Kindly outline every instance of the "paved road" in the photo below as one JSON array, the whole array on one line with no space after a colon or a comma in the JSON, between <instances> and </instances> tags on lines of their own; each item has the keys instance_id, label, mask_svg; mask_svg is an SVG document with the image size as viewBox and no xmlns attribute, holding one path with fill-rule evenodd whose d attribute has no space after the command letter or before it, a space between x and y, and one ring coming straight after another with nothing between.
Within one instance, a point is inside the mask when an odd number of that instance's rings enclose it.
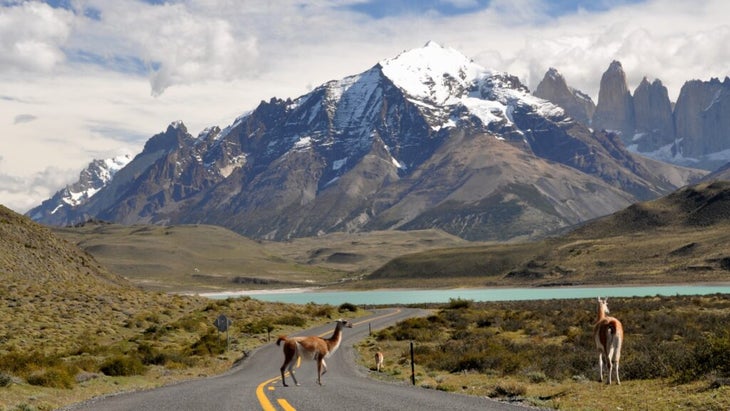
<instances>
[{"instance_id":1,"label":"paved road","mask_svg":"<svg viewBox=\"0 0 730 411\"><path fill-rule=\"evenodd\" d=\"M313 362L305 362L296 372L301 386L282 386L278 371L283 359L282 348L270 343L255 351L252 356L226 373L218 376L185 382L152 390L122 394L88 401L63 409L70 411L93 410L116 411L130 410L141 411L245 410L284 411L344 410L361 411L384 410L524 410L525 408L488 399L449 393L421 388L401 383L387 383L368 378L368 370L356 365L353 344L367 336L369 325L374 331L408 317L426 315L422 309L378 309L373 315L354 320L352 329L344 329L341 347L327 362L329 371L322 377L323 387L316 384L316 367ZM306 335L331 335L334 325L328 325L307 330Z\"/></svg>"}]
</instances>

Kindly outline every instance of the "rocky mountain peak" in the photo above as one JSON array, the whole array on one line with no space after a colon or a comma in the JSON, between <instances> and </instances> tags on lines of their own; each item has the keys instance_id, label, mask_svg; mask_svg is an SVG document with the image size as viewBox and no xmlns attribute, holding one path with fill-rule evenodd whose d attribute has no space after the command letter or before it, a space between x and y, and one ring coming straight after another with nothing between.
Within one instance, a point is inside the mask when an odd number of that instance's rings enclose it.
<instances>
[{"instance_id":1,"label":"rocky mountain peak","mask_svg":"<svg viewBox=\"0 0 730 411\"><path fill-rule=\"evenodd\" d=\"M379 64L384 75L388 78L398 87L411 97L437 104L447 104L452 97L462 95L477 79L486 75L489 72L455 49L444 47L430 40L424 47L406 51L393 58L382 60Z\"/></svg>"},{"instance_id":2,"label":"rocky mountain peak","mask_svg":"<svg viewBox=\"0 0 730 411\"><path fill-rule=\"evenodd\" d=\"M620 133L623 141L628 145L633 137L634 127L634 113L633 100L627 85L626 75L620 62L614 60L603 74L600 83L598 102L596 106L596 110L593 117L592 125L595 129L602 130L608 130Z\"/></svg>"},{"instance_id":3,"label":"rocky mountain peak","mask_svg":"<svg viewBox=\"0 0 730 411\"><path fill-rule=\"evenodd\" d=\"M677 139L681 139L680 153L686 158L707 158L706 164L715 168L730 160L727 154L730 150L730 142L727 137L730 126L730 79L726 77L722 83L717 77L707 81L692 80L685 83L680 92L674 111Z\"/></svg>"},{"instance_id":4,"label":"rocky mountain peak","mask_svg":"<svg viewBox=\"0 0 730 411\"><path fill-rule=\"evenodd\" d=\"M651 84L645 76L634 91L633 99L635 126L634 134L631 140L631 149L635 151L644 152L656 150L657 147L671 146L675 141L675 134L672 113L672 106L668 96L668 92L660 80L656 78Z\"/></svg>"},{"instance_id":5,"label":"rocky mountain peak","mask_svg":"<svg viewBox=\"0 0 730 411\"><path fill-rule=\"evenodd\" d=\"M614 60L609 64L609 66L606 72L625 77L625 74L622 65L620 61Z\"/></svg>"},{"instance_id":6,"label":"rocky mountain peak","mask_svg":"<svg viewBox=\"0 0 730 411\"><path fill-rule=\"evenodd\" d=\"M586 125L590 125L595 109L595 105L590 97L579 91L569 87L563 75L554 68L550 68L546 73L544 77L535 90L534 95L554 103L563 108L569 116Z\"/></svg>"},{"instance_id":7,"label":"rocky mountain peak","mask_svg":"<svg viewBox=\"0 0 730 411\"><path fill-rule=\"evenodd\" d=\"M193 141L193 138L188 133L187 129L182 121L175 121L168 126L165 132L155 135L147 141L144 147L143 152L171 151L183 145L187 145Z\"/></svg>"}]
</instances>

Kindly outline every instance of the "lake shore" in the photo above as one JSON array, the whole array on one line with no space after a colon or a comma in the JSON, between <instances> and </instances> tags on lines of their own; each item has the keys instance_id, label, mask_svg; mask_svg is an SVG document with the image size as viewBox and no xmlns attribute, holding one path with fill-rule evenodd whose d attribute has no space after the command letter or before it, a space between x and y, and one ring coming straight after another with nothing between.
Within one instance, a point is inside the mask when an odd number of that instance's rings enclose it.
<instances>
[{"instance_id":1,"label":"lake shore","mask_svg":"<svg viewBox=\"0 0 730 411\"><path fill-rule=\"evenodd\" d=\"M641 297L659 295L667 296L680 295L701 295L730 293L730 283L719 283L689 284L646 285L590 286L550 287L503 287L428 289L414 289L410 288L362 290L341 290L335 291L314 287L262 290L245 290L195 294L212 299L221 299L242 297L246 296L266 301L299 304L313 303L338 305L344 303L367 305L376 305L434 303L443 303L453 299L467 299L477 301L510 301L552 299L570 299L594 297Z\"/></svg>"}]
</instances>

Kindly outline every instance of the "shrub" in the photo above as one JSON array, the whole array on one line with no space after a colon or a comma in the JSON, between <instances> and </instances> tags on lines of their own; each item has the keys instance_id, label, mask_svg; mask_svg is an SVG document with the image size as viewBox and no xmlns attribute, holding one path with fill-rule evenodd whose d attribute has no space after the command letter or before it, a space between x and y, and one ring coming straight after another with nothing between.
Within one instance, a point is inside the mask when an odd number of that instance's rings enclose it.
<instances>
[{"instance_id":1,"label":"shrub","mask_svg":"<svg viewBox=\"0 0 730 411\"><path fill-rule=\"evenodd\" d=\"M128 376L145 374L146 368L139 358L135 356L123 355L119 355L109 359L102 364L100 368L101 372L108 376Z\"/></svg>"},{"instance_id":2,"label":"shrub","mask_svg":"<svg viewBox=\"0 0 730 411\"><path fill-rule=\"evenodd\" d=\"M494 389L490 395L490 397L507 397L509 398L522 396L526 394L527 390L525 386L521 384L517 383L505 382L507 383L501 383L495 386Z\"/></svg>"},{"instance_id":3,"label":"shrub","mask_svg":"<svg viewBox=\"0 0 730 411\"><path fill-rule=\"evenodd\" d=\"M331 318L335 307L328 305L319 305L312 303L308 303L306 307L308 314L314 317L318 317Z\"/></svg>"},{"instance_id":4,"label":"shrub","mask_svg":"<svg viewBox=\"0 0 730 411\"><path fill-rule=\"evenodd\" d=\"M725 330L722 335L712 336L698 343L692 356L696 365L694 374L685 372L684 378L692 379L715 372L721 377L730 377L730 331Z\"/></svg>"},{"instance_id":5,"label":"shrub","mask_svg":"<svg viewBox=\"0 0 730 411\"><path fill-rule=\"evenodd\" d=\"M527 373L527 377L530 382L533 383L542 383L547 381L548 379L544 372L540 371L533 371L535 372L531 372Z\"/></svg>"},{"instance_id":6,"label":"shrub","mask_svg":"<svg viewBox=\"0 0 730 411\"><path fill-rule=\"evenodd\" d=\"M75 381L74 376L67 367L60 366L58 367L49 368L34 372L27 377L27 382L31 385L55 388L62 388L69 389L73 388Z\"/></svg>"},{"instance_id":7,"label":"shrub","mask_svg":"<svg viewBox=\"0 0 730 411\"><path fill-rule=\"evenodd\" d=\"M4 373L0 373L0 387L5 387L9 386L12 382L12 377L9 375Z\"/></svg>"},{"instance_id":8,"label":"shrub","mask_svg":"<svg viewBox=\"0 0 730 411\"><path fill-rule=\"evenodd\" d=\"M274 330L273 320L269 318L262 318L256 321L249 322L243 325L242 329L245 333L254 334L258 334L270 332Z\"/></svg>"},{"instance_id":9,"label":"shrub","mask_svg":"<svg viewBox=\"0 0 730 411\"><path fill-rule=\"evenodd\" d=\"M300 316L295 314L291 314L289 315L285 315L277 318L276 323L282 325L286 325L298 327L304 327L307 323L306 318Z\"/></svg>"},{"instance_id":10,"label":"shrub","mask_svg":"<svg viewBox=\"0 0 730 411\"><path fill-rule=\"evenodd\" d=\"M356 312L358 311L358 307L352 303L346 302L339 306L338 311L342 313L343 312Z\"/></svg>"},{"instance_id":11,"label":"shrub","mask_svg":"<svg viewBox=\"0 0 730 411\"><path fill-rule=\"evenodd\" d=\"M449 298L449 303L447 307L449 309L466 309L471 307L473 302L473 300L463 299L459 298L453 299L455 298Z\"/></svg>"},{"instance_id":12,"label":"shrub","mask_svg":"<svg viewBox=\"0 0 730 411\"><path fill-rule=\"evenodd\" d=\"M190 348L193 355L205 356L218 355L226 351L226 341L220 337L217 332L209 332L201 337L199 340L192 344Z\"/></svg>"},{"instance_id":13,"label":"shrub","mask_svg":"<svg viewBox=\"0 0 730 411\"><path fill-rule=\"evenodd\" d=\"M137 348L137 355L140 359L143 364L148 365L165 365L168 359L167 355L153 347L150 343L141 343Z\"/></svg>"},{"instance_id":14,"label":"shrub","mask_svg":"<svg viewBox=\"0 0 730 411\"><path fill-rule=\"evenodd\" d=\"M180 319L173 324L174 327L193 333L201 331L206 329L206 323L204 319L200 318L200 316L187 316Z\"/></svg>"}]
</instances>

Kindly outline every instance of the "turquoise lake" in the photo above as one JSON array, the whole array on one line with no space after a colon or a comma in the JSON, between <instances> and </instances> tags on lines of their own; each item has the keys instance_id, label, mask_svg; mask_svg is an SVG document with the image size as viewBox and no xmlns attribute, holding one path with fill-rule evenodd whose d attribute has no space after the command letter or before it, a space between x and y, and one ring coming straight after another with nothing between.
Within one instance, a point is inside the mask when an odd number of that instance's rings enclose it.
<instances>
[{"instance_id":1,"label":"turquoise lake","mask_svg":"<svg viewBox=\"0 0 730 411\"><path fill-rule=\"evenodd\" d=\"M730 294L730 285L673 285L669 286L596 287L561 287L539 288L492 288L470 289L406 290L338 291L321 291L311 290L286 292L281 290L268 292L263 291L210 294L203 294L207 297L217 299L241 296L246 296L265 301L304 304L311 302L322 304L339 305L343 303L350 303L358 305L381 305L427 303L445 303L452 299L466 299L476 301L507 301L553 299L570 299L602 297L629 297L648 296L703 295L719 293Z\"/></svg>"}]
</instances>

